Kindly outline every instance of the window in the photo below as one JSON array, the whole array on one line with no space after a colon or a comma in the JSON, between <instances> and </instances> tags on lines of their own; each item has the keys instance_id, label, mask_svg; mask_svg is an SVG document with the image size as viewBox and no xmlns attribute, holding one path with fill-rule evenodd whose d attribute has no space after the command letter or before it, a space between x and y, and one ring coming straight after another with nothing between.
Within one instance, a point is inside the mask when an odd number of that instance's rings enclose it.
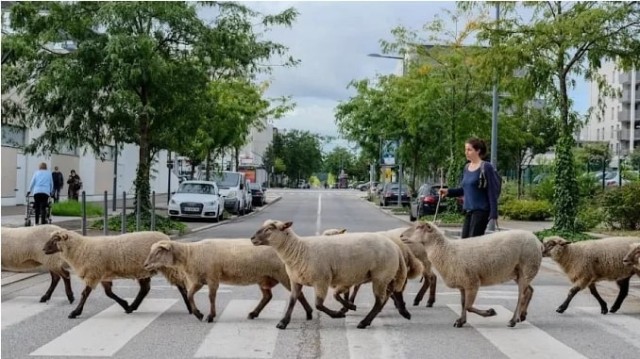
<instances>
[{"instance_id":1,"label":"window","mask_svg":"<svg viewBox=\"0 0 640 359\"><path fill-rule=\"evenodd\" d=\"M611 139L615 138L614 137L614 126L611 126L610 140Z\"/></svg>"},{"instance_id":2,"label":"window","mask_svg":"<svg viewBox=\"0 0 640 359\"><path fill-rule=\"evenodd\" d=\"M2 146L15 147L23 147L26 142L26 128L10 125L4 125L3 123L1 130L2 142Z\"/></svg>"},{"instance_id":3,"label":"window","mask_svg":"<svg viewBox=\"0 0 640 359\"><path fill-rule=\"evenodd\" d=\"M58 150L55 152L58 154L63 155L78 156L79 154L78 148L74 147L73 147L67 142L65 141L58 145Z\"/></svg>"},{"instance_id":4,"label":"window","mask_svg":"<svg viewBox=\"0 0 640 359\"><path fill-rule=\"evenodd\" d=\"M597 135L596 140L600 140L600 129L597 129Z\"/></svg>"},{"instance_id":5,"label":"window","mask_svg":"<svg viewBox=\"0 0 640 359\"><path fill-rule=\"evenodd\" d=\"M95 158L100 160L103 161L114 161L115 157L115 146L111 146L105 145L107 146L102 146L100 150L100 153L95 155Z\"/></svg>"}]
</instances>

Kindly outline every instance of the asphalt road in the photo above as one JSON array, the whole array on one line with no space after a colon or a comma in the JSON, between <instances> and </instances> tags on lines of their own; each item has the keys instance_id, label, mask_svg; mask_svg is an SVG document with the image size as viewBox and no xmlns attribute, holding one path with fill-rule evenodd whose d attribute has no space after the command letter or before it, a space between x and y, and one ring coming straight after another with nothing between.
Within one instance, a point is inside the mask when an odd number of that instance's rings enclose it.
<instances>
[{"instance_id":1,"label":"asphalt road","mask_svg":"<svg viewBox=\"0 0 640 359\"><path fill-rule=\"evenodd\" d=\"M569 288L569 281L556 272L543 268L533 283L535 290L527 321L510 329L506 325L517 296L515 285L507 284L482 289L475 304L482 309L492 307L499 313L496 317L482 318L470 313L465 328L453 328L459 307L459 294L439 281L437 301L433 308L409 306L412 320L401 318L391 304L387 305L367 330L355 328L372 304L371 286L363 286L356 301L359 310L349 313L345 319L333 319L315 310L313 320L307 321L301 309L297 307L288 328L284 331L274 328L285 309L288 292L279 286L274 289L274 297L257 320L247 320L246 315L259 300L260 292L256 286L239 287L221 286L217 298L218 317L214 323L199 322L187 313L177 291L159 277L153 278L151 291L138 312L128 315L99 289L92 293L81 316L73 320L66 318L73 307L66 302L61 284L48 304L37 303L48 284L48 277L42 276L2 288L2 358L70 357L169 358L214 357L219 358L577 358L637 358L640 351L640 298L629 295L618 314L600 315L596 301L586 291L577 295L566 313L560 315L554 310L564 299ZM295 231L301 235L311 235L328 228L346 227L351 231L371 231L395 228L405 223L380 211L374 206L360 199L357 192L334 190L273 190L283 195L282 200L257 214L189 236L186 240L196 241L205 238L249 238L265 219L291 220ZM114 291L131 301L137 291L137 284L129 279L115 282ZM405 299L410 305L421 283L413 279L407 286ZM199 308L205 313L208 309L207 289L203 288L196 297ZM612 303L616 292L600 285L599 290L608 303ZM74 277L73 287L78 299L83 285ZM305 288L306 297L313 298L312 288ZM331 308L339 308L331 298L326 304Z\"/></svg>"}]
</instances>

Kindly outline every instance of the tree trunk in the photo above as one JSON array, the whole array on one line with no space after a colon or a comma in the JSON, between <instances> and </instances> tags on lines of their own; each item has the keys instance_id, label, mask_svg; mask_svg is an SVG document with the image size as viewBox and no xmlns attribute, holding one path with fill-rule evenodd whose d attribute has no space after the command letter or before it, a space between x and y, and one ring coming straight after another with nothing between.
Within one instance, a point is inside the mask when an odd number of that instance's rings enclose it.
<instances>
[{"instance_id":1,"label":"tree trunk","mask_svg":"<svg viewBox=\"0 0 640 359\"><path fill-rule=\"evenodd\" d=\"M150 208L150 157L150 122L146 108L139 118L139 161L137 169L135 183L136 198L134 201L134 208L137 208L137 201L140 197L140 208L143 213L148 212Z\"/></svg>"},{"instance_id":2,"label":"tree trunk","mask_svg":"<svg viewBox=\"0 0 640 359\"><path fill-rule=\"evenodd\" d=\"M211 154L212 153L208 152L206 157L205 172L205 178L208 182L210 179L210 168L211 158Z\"/></svg>"},{"instance_id":3,"label":"tree trunk","mask_svg":"<svg viewBox=\"0 0 640 359\"><path fill-rule=\"evenodd\" d=\"M234 151L235 165L234 171L238 171L239 165L239 149L238 147L234 147Z\"/></svg>"}]
</instances>

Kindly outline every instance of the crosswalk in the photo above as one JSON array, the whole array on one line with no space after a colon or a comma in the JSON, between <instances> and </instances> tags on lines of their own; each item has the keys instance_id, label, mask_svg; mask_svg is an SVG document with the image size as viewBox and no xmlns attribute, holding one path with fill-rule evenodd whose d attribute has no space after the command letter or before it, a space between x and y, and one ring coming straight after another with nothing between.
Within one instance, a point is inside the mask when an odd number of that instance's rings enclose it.
<instances>
[{"instance_id":1,"label":"crosswalk","mask_svg":"<svg viewBox=\"0 0 640 359\"><path fill-rule=\"evenodd\" d=\"M364 287L357 301L358 311L349 313L345 319L332 319L323 314L314 313L314 319L306 322L302 310L297 306L288 329L284 331L275 328L287 305L287 292L280 290L256 320L249 320L245 317L258 304L258 299L247 299L234 295L237 287L221 286L218 297L217 316L214 323L200 322L185 313L183 301L177 297L167 298L168 286L156 285L152 291L153 296L147 298L136 312L126 315L120 306L105 298L89 300L81 319L70 320L65 317L72 308L63 297L55 297L48 303L38 303L39 296L19 296L2 302L2 357L13 358L25 357L80 358L100 357L121 358L258 358L305 357L358 359L365 358L461 357L460 352L466 351L473 357L496 356L510 358L561 358L565 359L598 357L599 351L576 343L580 335L593 335L605 345L607 340L622 343L634 353L640 352L640 312L637 298L631 299L626 312L601 316L598 306L583 306L589 300L586 296L563 317L553 313L536 315L540 308L530 308L530 321L520 323L514 328L507 328L506 323L512 315L515 293L511 289L482 291L478 299L482 308L493 307L498 315L486 319L469 313L465 329L452 328L453 319L460 314L459 296L454 291L445 289L438 293L438 300L433 308L409 307L413 315L411 322L401 318L389 303L367 330L356 329L357 324L370 309L370 300ZM16 333L27 333L47 320L49 327L45 335L34 335L27 339ZM206 288L196 298L201 311L206 315L209 310ZM537 305L545 305L544 297L549 290L541 288ZM561 326L581 332L574 336L557 330ZM618 351L609 355L616 358L635 357ZM432 355L434 343L440 348L449 348ZM414 294L409 291L406 296L411 299ZM332 300L327 306L337 307Z\"/></svg>"}]
</instances>

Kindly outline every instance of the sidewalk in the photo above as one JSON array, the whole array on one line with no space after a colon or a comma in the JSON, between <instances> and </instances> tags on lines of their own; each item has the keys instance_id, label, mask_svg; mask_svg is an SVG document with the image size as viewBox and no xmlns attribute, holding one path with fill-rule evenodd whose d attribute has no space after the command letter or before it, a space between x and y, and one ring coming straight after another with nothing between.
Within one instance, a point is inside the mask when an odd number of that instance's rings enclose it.
<instances>
[{"instance_id":1,"label":"sidewalk","mask_svg":"<svg viewBox=\"0 0 640 359\"><path fill-rule=\"evenodd\" d=\"M243 218L254 215L280 200L281 196L267 194L267 203L261 207L255 207L253 212L241 217L235 215L231 215L224 220L216 223L210 222L198 222L191 220L182 222L187 226L186 232L182 235L170 235L171 238L177 240L182 236L212 228L229 223L232 223L239 218ZM8 227L20 227L24 226L24 206L10 206L8 211L2 210L1 225ZM44 272L22 272L20 273L1 271L1 286L12 284L35 276L44 274ZM52 216L52 223L66 229L81 232L81 219L77 217L72 217ZM165 194L163 205L156 198L156 209L158 214L166 215L166 206L167 198ZM98 236L103 235L103 231L99 230L87 229L87 236ZM116 212L109 210L109 216L122 214L120 206ZM15 214L15 207L22 207L22 214ZM102 218L87 218L88 227L92 221ZM109 231L109 235L116 235L121 233ZM133 211L133 207L127 206L127 212Z\"/></svg>"}]
</instances>

